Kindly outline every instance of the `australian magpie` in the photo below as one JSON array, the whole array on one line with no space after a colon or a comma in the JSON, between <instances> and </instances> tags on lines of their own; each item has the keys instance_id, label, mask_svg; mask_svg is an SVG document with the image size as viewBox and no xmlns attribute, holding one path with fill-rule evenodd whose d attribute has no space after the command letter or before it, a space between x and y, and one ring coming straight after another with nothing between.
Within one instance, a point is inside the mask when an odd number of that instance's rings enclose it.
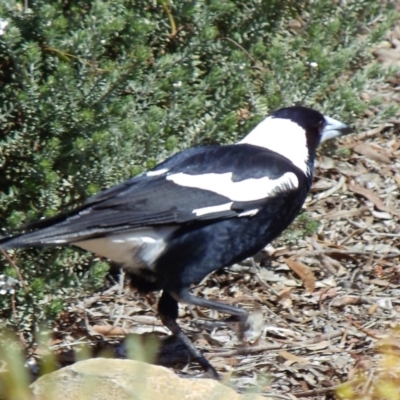
<instances>
[{"instance_id":1,"label":"australian magpie","mask_svg":"<svg viewBox=\"0 0 400 400\"><path fill-rule=\"evenodd\" d=\"M299 212L311 187L316 148L320 142L348 132L349 128L343 123L306 107L296 106L277 110L263 120L243 140L231 145L198 147L181 151L142 175L130 179L90 198L80 207L33 224L21 234L0 239L0 249L53 245L72 245L93 252L121 265L130 276L132 285L142 292L163 290L157 309L161 320L183 343L197 362L214 377L218 377L217 372L184 334L177 323L178 302L209 308L238 317L243 326L248 316L242 309L191 295L189 291L191 285L199 282L209 273L242 260L257 253L287 228Z\"/></svg>"}]
</instances>

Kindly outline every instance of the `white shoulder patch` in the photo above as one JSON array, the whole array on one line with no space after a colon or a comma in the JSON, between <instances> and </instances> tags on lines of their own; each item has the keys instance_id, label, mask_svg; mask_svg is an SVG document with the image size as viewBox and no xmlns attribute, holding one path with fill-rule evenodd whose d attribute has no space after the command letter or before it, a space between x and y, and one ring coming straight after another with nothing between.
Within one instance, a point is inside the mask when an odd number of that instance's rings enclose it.
<instances>
[{"instance_id":1,"label":"white shoulder patch","mask_svg":"<svg viewBox=\"0 0 400 400\"><path fill-rule=\"evenodd\" d=\"M244 138L237 144L249 144L266 148L280 154L288 159L308 176L310 172L307 163L309 156L307 144L306 132L301 126L290 120L281 118L267 117L262 121Z\"/></svg>"},{"instance_id":2,"label":"white shoulder patch","mask_svg":"<svg viewBox=\"0 0 400 400\"><path fill-rule=\"evenodd\" d=\"M213 192L223 196L233 201L243 202L260 200L274 195L279 191L297 188L299 184L297 176L291 172L287 172L277 179L272 179L266 177L255 179L251 178L236 182L232 181L232 172L220 174L212 173L197 175L191 175L183 173L172 174L165 178L180 186L196 188Z\"/></svg>"}]
</instances>

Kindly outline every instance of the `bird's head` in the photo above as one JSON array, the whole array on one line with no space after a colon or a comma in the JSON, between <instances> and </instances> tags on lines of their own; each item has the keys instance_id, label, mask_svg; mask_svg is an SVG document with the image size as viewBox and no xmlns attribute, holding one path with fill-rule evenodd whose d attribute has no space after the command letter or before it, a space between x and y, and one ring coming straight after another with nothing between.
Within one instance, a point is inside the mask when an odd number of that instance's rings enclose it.
<instances>
[{"instance_id":1,"label":"bird's head","mask_svg":"<svg viewBox=\"0 0 400 400\"><path fill-rule=\"evenodd\" d=\"M267 148L282 155L288 159L305 173L311 176L316 150L320 142L346 134L351 132L351 128L342 122L333 118L326 116L315 110L301 106L294 106L276 110L255 127L240 143L246 143Z\"/></svg>"}]
</instances>

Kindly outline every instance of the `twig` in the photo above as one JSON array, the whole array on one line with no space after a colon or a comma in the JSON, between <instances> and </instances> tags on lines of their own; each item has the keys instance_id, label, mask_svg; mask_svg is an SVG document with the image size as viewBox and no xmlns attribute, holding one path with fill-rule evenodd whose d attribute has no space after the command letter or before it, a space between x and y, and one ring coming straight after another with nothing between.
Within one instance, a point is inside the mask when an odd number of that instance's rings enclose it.
<instances>
[{"instance_id":1,"label":"twig","mask_svg":"<svg viewBox=\"0 0 400 400\"><path fill-rule=\"evenodd\" d=\"M69 61L69 57L77 60L83 63L84 64L89 66L100 72L109 72L112 70L108 69L103 69L99 68L92 63L78 56L68 53L62 51L52 47L46 46L44 50L57 54L61 57Z\"/></svg>"},{"instance_id":2,"label":"twig","mask_svg":"<svg viewBox=\"0 0 400 400\"><path fill-rule=\"evenodd\" d=\"M121 269L119 277L118 292L119 297L122 293L124 288L125 276L125 271L122 269Z\"/></svg>"},{"instance_id":3,"label":"twig","mask_svg":"<svg viewBox=\"0 0 400 400\"><path fill-rule=\"evenodd\" d=\"M22 286L25 292L25 293L29 293L29 289L24 280L21 272L19 268L15 262L8 254L5 250L2 250L2 252L5 257L8 261L14 268L15 269Z\"/></svg>"},{"instance_id":4,"label":"twig","mask_svg":"<svg viewBox=\"0 0 400 400\"><path fill-rule=\"evenodd\" d=\"M346 341L349 331L350 324L348 324L347 327L346 327L341 339L341 344L344 345Z\"/></svg>"},{"instance_id":5,"label":"twig","mask_svg":"<svg viewBox=\"0 0 400 400\"><path fill-rule=\"evenodd\" d=\"M113 322L113 328L117 327L118 326L121 319L124 313L125 307L125 306L123 303L120 307L120 309L116 319Z\"/></svg>"},{"instance_id":6,"label":"twig","mask_svg":"<svg viewBox=\"0 0 400 400\"><path fill-rule=\"evenodd\" d=\"M285 255L286 256L291 255L304 256L324 254L345 254L366 255L370 255L371 251L360 251L332 249L325 249L321 250L306 250L302 251L297 250L287 251L281 250L277 251L274 255L281 256ZM389 253L383 256L377 254L373 257L390 258L400 257L400 253Z\"/></svg>"},{"instance_id":7,"label":"twig","mask_svg":"<svg viewBox=\"0 0 400 400\"><path fill-rule=\"evenodd\" d=\"M355 380L351 381L332 386L326 388L316 389L308 391L300 392L295 392L292 394L298 397L310 397L315 396L326 393L331 391L335 391L343 387L345 387L349 385L357 384L360 380Z\"/></svg>"},{"instance_id":8,"label":"twig","mask_svg":"<svg viewBox=\"0 0 400 400\"><path fill-rule=\"evenodd\" d=\"M302 347L306 345L314 344L337 337L342 335L342 330L338 330L316 336L313 338L300 342L291 342L273 345L264 345L249 347L243 347L239 349L225 352L221 353L207 353L207 358L218 357L229 357L237 355L245 355L257 353L272 350L282 349L283 347L288 346L291 348Z\"/></svg>"},{"instance_id":9,"label":"twig","mask_svg":"<svg viewBox=\"0 0 400 400\"><path fill-rule=\"evenodd\" d=\"M368 336L373 338L376 339L382 339L382 337L380 336L378 336L370 332L370 330L364 328L350 317L347 317L347 320L354 326L358 329L360 330Z\"/></svg>"},{"instance_id":10,"label":"twig","mask_svg":"<svg viewBox=\"0 0 400 400\"><path fill-rule=\"evenodd\" d=\"M368 394L368 390L370 387L374 376L374 372L370 371L368 374L368 376L367 381L366 381L362 390L361 393L362 396L366 396L367 392Z\"/></svg>"},{"instance_id":11,"label":"twig","mask_svg":"<svg viewBox=\"0 0 400 400\"><path fill-rule=\"evenodd\" d=\"M274 398L286 400L293 400L293 396L291 397L285 395L272 393L273 394L269 393L268 394L267 393L268 397L269 398Z\"/></svg>"},{"instance_id":12,"label":"twig","mask_svg":"<svg viewBox=\"0 0 400 400\"><path fill-rule=\"evenodd\" d=\"M371 212L370 207L364 206L354 210L348 210L350 211L345 210L330 212L332 213L322 214L316 216L316 219L325 219L323 220L332 219L336 219L350 217L354 217L364 212Z\"/></svg>"},{"instance_id":13,"label":"twig","mask_svg":"<svg viewBox=\"0 0 400 400\"><path fill-rule=\"evenodd\" d=\"M120 282L116 283L112 286L101 293L104 296L111 295L115 293L116 293L119 295L121 295L121 282L119 281ZM100 297L99 295L98 297Z\"/></svg>"},{"instance_id":14,"label":"twig","mask_svg":"<svg viewBox=\"0 0 400 400\"><path fill-rule=\"evenodd\" d=\"M207 358L220 357L229 357L237 355L245 355L257 353L270 350L275 350L280 349L288 344L284 343L281 343L283 344L273 345L265 345L249 347L242 347L238 349L235 350L218 353L206 353Z\"/></svg>"},{"instance_id":15,"label":"twig","mask_svg":"<svg viewBox=\"0 0 400 400\"><path fill-rule=\"evenodd\" d=\"M221 37L222 40L225 40L231 43L237 47L244 52L251 61L255 64L257 63L257 60L242 46L234 40L228 37Z\"/></svg>"},{"instance_id":16,"label":"twig","mask_svg":"<svg viewBox=\"0 0 400 400\"><path fill-rule=\"evenodd\" d=\"M389 123L378 126L378 127L373 129L356 135L352 135L352 141L359 142L357 141L361 141L364 139L375 136L382 132L384 129L388 128L393 127L393 123Z\"/></svg>"},{"instance_id":17,"label":"twig","mask_svg":"<svg viewBox=\"0 0 400 400\"><path fill-rule=\"evenodd\" d=\"M12 313L15 320L18 320L16 304L15 293L12 293L11 296L11 303ZM19 331L18 334L20 341L24 349L27 349L27 344L22 331Z\"/></svg>"},{"instance_id":18,"label":"twig","mask_svg":"<svg viewBox=\"0 0 400 400\"><path fill-rule=\"evenodd\" d=\"M313 338L308 339L302 342L289 344L291 347L298 346L313 344L314 344L327 340L341 336L343 333L343 329L339 329L334 331L325 333L320 335L318 335Z\"/></svg>"},{"instance_id":19,"label":"twig","mask_svg":"<svg viewBox=\"0 0 400 400\"><path fill-rule=\"evenodd\" d=\"M176 35L177 31L176 25L172 14L169 8L170 2L167 0L163 0L165 1L161 1L162 6L168 17L170 23L171 29L171 36L173 37Z\"/></svg>"}]
</instances>

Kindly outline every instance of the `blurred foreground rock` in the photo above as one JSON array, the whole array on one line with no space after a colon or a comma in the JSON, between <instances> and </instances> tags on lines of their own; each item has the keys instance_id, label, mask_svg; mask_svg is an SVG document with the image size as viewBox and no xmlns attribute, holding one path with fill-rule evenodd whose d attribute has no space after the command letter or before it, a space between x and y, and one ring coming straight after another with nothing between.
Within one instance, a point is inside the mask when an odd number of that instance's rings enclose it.
<instances>
[{"instance_id":1,"label":"blurred foreground rock","mask_svg":"<svg viewBox=\"0 0 400 400\"><path fill-rule=\"evenodd\" d=\"M230 388L214 380L208 379L187 379L178 377L169 369L131 360L109 359L96 358L76 363L70 366L44 376L31 385L34 400L86 400L90 399L103 400L131 400L136 399L177 400L220 400L224 399L235 400L265 400L266 398L259 395L240 395Z\"/></svg>"}]
</instances>

